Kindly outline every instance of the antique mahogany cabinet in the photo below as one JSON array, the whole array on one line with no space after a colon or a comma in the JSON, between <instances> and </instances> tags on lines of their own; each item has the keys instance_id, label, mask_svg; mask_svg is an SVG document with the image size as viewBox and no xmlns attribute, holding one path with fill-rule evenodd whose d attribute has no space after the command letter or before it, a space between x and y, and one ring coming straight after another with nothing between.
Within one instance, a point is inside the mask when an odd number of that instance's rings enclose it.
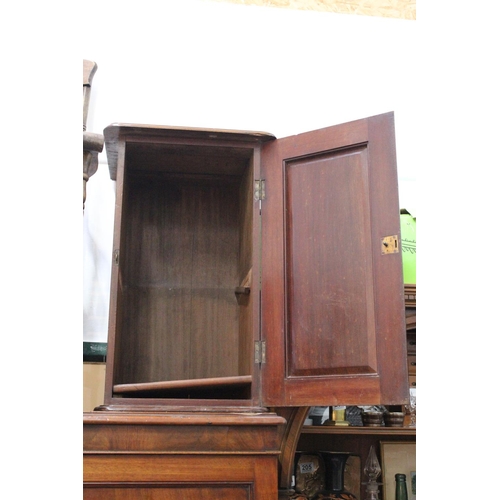
<instances>
[{"instance_id":1,"label":"antique mahogany cabinet","mask_svg":"<svg viewBox=\"0 0 500 500\"><path fill-rule=\"evenodd\" d=\"M104 404L84 417L84 469L86 498L131 498L145 487L152 498L277 498L277 490L289 487L292 458L308 407L318 405L344 405L405 404L408 394L405 321L394 125L392 112L281 139L267 133L124 124L112 124L103 131L111 176L116 182L116 204L107 364Z\"/></svg>"}]
</instances>

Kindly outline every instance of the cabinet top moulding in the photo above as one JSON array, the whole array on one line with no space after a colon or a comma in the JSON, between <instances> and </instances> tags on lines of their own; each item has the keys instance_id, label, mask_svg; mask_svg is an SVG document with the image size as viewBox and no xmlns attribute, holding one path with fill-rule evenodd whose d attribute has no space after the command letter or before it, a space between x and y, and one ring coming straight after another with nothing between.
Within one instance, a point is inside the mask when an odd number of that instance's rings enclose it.
<instances>
[{"instance_id":1,"label":"cabinet top moulding","mask_svg":"<svg viewBox=\"0 0 500 500\"><path fill-rule=\"evenodd\" d=\"M189 127L149 125L141 125L125 123L112 123L104 129L104 135L110 175L112 180L116 180L116 176L118 157L118 144L121 139L127 138L140 140L141 137L147 137L148 142L155 138L159 140L164 139L178 139L179 141L200 140L205 140L209 143L214 140L221 141L227 140L232 142L252 143L256 144L271 141L277 139L274 135L266 132L252 131L241 131L222 129L213 129Z\"/></svg>"}]
</instances>

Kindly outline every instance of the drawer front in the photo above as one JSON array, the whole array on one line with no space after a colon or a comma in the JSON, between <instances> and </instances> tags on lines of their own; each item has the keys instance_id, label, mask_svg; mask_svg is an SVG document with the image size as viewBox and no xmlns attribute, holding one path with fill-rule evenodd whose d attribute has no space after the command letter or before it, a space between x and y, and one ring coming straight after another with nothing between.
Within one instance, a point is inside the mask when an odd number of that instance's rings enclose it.
<instances>
[{"instance_id":1,"label":"drawer front","mask_svg":"<svg viewBox=\"0 0 500 500\"><path fill-rule=\"evenodd\" d=\"M196 500L200 499L213 500L250 500L253 498L251 485L244 485L240 486L212 485L211 486L199 485L192 487L180 485L147 485L143 486L136 484L130 485L125 484L121 485L109 485L102 487L84 487L83 492L83 500L135 500L139 498L147 498L150 500Z\"/></svg>"},{"instance_id":2,"label":"drawer front","mask_svg":"<svg viewBox=\"0 0 500 500\"><path fill-rule=\"evenodd\" d=\"M416 388L416 376L409 376L409 387L412 388Z\"/></svg>"}]
</instances>

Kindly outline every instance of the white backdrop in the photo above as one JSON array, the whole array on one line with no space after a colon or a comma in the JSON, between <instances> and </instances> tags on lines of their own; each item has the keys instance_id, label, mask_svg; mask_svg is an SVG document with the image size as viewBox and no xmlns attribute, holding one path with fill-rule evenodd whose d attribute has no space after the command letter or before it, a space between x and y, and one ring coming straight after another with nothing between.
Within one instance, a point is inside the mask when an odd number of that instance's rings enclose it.
<instances>
[{"instance_id":1,"label":"white backdrop","mask_svg":"<svg viewBox=\"0 0 500 500\"><path fill-rule=\"evenodd\" d=\"M85 44L84 58L95 61L98 65L93 84L87 130L99 133L110 123L119 122L266 131L281 137L389 111L395 111L400 198L400 205L416 215L415 105L416 81L416 22L409 21L229 4L206 1L166 2L159 16L147 9L136 10L123 3L123 8L106 11L106 4L94 22L94 34ZM87 185L87 200L84 221L84 341L106 341L114 198L114 186L108 175L105 152L100 155L99 170Z\"/></svg>"}]
</instances>

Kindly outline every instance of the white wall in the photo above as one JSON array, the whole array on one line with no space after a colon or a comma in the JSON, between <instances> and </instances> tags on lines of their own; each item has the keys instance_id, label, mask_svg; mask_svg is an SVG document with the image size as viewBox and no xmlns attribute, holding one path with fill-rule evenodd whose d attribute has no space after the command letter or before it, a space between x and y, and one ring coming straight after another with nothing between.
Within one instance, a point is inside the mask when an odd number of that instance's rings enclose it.
<instances>
[{"instance_id":1,"label":"white wall","mask_svg":"<svg viewBox=\"0 0 500 500\"><path fill-rule=\"evenodd\" d=\"M416 201L412 183L415 178L415 114L417 87L417 25L412 21L250 6L191 0L180 2L167 2L157 16L152 9L139 10L125 7L112 11L100 10L94 21L93 35L85 44L85 58L96 61L99 67L95 78L87 130L99 131L112 122L147 123L269 131L280 137L391 110L396 112L398 160L401 184L401 205L415 210Z\"/></svg>"},{"instance_id":2,"label":"white wall","mask_svg":"<svg viewBox=\"0 0 500 500\"><path fill-rule=\"evenodd\" d=\"M99 64L93 83L87 130L99 133L110 123L119 122L266 131L282 137L388 111L395 111L400 198L400 205L416 215L415 111L416 23L409 21L239 5L205 1L166 2L160 13L147 8L139 10L120 3L120 8L107 11L104 3L93 23L93 35L85 43L84 57ZM107 172L105 153L100 156L99 172L88 182L86 210L84 220L84 265L87 272L84 276L84 340L107 341L107 311L114 191Z\"/></svg>"}]
</instances>

